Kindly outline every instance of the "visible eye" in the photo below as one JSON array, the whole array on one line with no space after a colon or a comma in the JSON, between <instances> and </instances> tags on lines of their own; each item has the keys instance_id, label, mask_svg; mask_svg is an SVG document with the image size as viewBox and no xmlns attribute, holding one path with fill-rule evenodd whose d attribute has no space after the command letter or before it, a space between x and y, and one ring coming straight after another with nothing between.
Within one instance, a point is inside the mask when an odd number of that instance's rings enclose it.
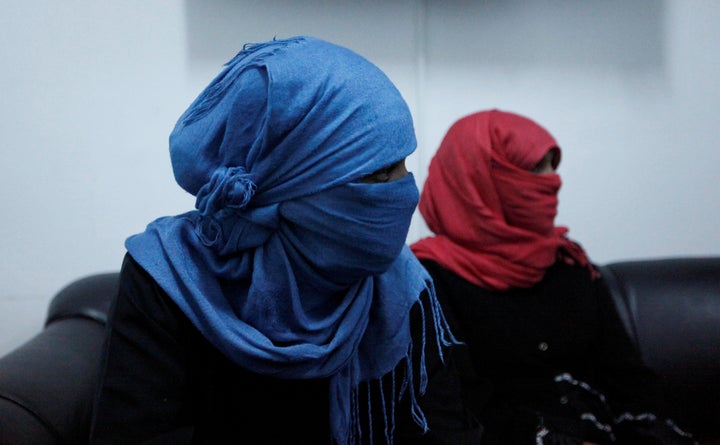
<instances>
[{"instance_id":1,"label":"visible eye","mask_svg":"<svg viewBox=\"0 0 720 445\"><path fill-rule=\"evenodd\" d=\"M399 179L407 175L407 171L405 167L405 159L402 160L383 168L362 178L360 182L367 183L381 183L390 182L394 180Z\"/></svg>"},{"instance_id":2,"label":"visible eye","mask_svg":"<svg viewBox=\"0 0 720 445\"><path fill-rule=\"evenodd\" d=\"M545 155L530 171L536 174L545 174L552 173L556 170L554 166L555 162L556 150L549 150Z\"/></svg>"},{"instance_id":3,"label":"visible eye","mask_svg":"<svg viewBox=\"0 0 720 445\"><path fill-rule=\"evenodd\" d=\"M390 165L390 167L386 167L368 175L362 178L362 182L366 183L370 183L387 182L389 179L389 175L392 168Z\"/></svg>"}]
</instances>

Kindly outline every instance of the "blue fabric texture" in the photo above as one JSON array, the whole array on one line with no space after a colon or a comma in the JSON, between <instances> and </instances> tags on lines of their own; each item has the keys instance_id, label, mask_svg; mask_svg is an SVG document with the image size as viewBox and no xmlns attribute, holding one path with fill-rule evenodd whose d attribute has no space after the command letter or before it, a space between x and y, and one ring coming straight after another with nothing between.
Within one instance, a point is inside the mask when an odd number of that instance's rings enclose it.
<instances>
[{"instance_id":1,"label":"blue fabric texture","mask_svg":"<svg viewBox=\"0 0 720 445\"><path fill-rule=\"evenodd\" d=\"M170 155L177 183L196 197L196 209L181 215L159 218L125 242L130 255L157 281L207 339L237 364L258 373L291 379L330 377L331 431L338 444L355 443L362 431L357 424L357 385L379 379L404 363L410 398L423 391L427 381L424 369L415 377L410 359L413 347L409 324L410 309L425 291L424 313L435 321L434 343L440 347L455 342L434 296L431 279L404 243L419 194L412 175L387 183L365 184L359 178L401 160L414 151L416 144L411 116L405 102L390 80L376 66L350 50L316 38L298 37L247 45L206 88L179 119L170 136ZM413 405L414 417L421 426L427 426L419 406Z\"/></svg>"}]
</instances>

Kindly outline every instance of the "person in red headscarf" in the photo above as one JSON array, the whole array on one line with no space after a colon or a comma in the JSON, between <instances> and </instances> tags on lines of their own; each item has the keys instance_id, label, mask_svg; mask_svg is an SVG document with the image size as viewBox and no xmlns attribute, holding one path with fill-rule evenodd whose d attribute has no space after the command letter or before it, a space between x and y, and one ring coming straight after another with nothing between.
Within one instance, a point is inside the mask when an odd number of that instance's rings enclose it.
<instances>
[{"instance_id":1,"label":"person in red headscarf","mask_svg":"<svg viewBox=\"0 0 720 445\"><path fill-rule=\"evenodd\" d=\"M465 393L473 395L478 415L485 428L483 445L544 444L693 444L693 438L663 416L656 376L644 366L625 331L600 274L580 245L568 237L568 228L555 225L561 179L556 172L562 153L554 137L544 128L525 116L495 109L470 114L453 123L432 160L419 203L419 210L434 235L412 243L411 248L433 278L436 292L456 334L466 344Z\"/></svg>"}]
</instances>

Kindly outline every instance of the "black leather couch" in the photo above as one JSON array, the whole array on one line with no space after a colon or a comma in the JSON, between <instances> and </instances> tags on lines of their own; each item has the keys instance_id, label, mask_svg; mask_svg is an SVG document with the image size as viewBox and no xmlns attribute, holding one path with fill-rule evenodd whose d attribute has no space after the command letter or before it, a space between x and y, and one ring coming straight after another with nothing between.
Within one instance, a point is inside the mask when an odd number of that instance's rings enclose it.
<instances>
[{"instance_id":1,"label":"black leather couch","mask_svg":"<svg viewBox=\"0 0 720 445\"><path fill-rule=\"evenodd\" d=\"M104 273L86 277L73 282L58 292L52 299L47 312L44 329L28 341L0 359L0 445L87 445L94 387L101 353L107 314L118 284L118 273Z\"/></svg>"},{"instance_id":2,"label":"black leather couch","mask_svg":"<svg viewBox=\"0 0 720 445\"><path fill-rule=\"evenodd\" d=\"M625 325L647 364L664 378L675 421L693 433L702 445L720 444L720 257L651 259L611 263L601 267ZM0 445L83 445L87 443L93 393L101 352L106 315L117 287L117 272L88 276L69 284L51 300L44 329L33 338L0 359Z\"/></svg>"},{"instance_id":3,"label":"black leather couch","mask_svg":"<svg viewBox=\"0 0 720 445\"><path fill-rule=\"evenodd\" d=\"M672 417L684 428L692 432L702 444L720 444L720 257L676 258L619 262L602 266L601 271L610 289L621 317L630 335L634 340L644 362L663 378Z\"/></svg>"}]
</instances>

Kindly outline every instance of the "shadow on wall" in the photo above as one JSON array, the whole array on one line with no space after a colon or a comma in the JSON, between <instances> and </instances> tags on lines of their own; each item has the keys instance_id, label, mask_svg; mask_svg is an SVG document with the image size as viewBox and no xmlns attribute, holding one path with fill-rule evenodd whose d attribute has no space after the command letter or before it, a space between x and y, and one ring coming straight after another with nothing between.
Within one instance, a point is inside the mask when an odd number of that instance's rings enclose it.
<instances>
[{"instance_id":1,"label":"shadow on wall","mask_svg":"<svg viewBox=\"0 0 720 445\"><path fill-rule=\"evenodd\" d=\"M300 35L309 35L325 39L350 48L376 62L380 60L397 60L400 56L404 62L413 63L416 49L416 33L419 28L419 3L415 0L379 0L351 1L305 0L301 2L293 0L210 0L200 2L185 0L185 15L189 68L201 68L210 63L224 62L237 53L241 45L250 42L266 41L275 37L279 39Z\"/></svg>"},{"instance_id":2,"label":"shadow on wall","mask_svg":"<svg viewBox=\"0 0 720 445\"><path fill-rule=\"evenodd\" d=\"M462 64L464 60L473 64L514 68L526 66L596 66L619 70L662 70L665 63L664 33L665 21L665 2L649 0L632 1L616 0L593 2L578 0L550 0L539 2L529 2L522 0L490 0L475 2L467 0L446 3L428 2L428 33L432 38L428 60L440 64Z\"/></svg>"},{"instance_id":3,"label":"shadow on wall","mask_svg":"<svg viewBox=\"0 0 720 445\"><path fill-rule=\"evenodd\" d=\"M255 40L266 40L275 35L281 38L299 34L310 34L344 44L375 59L395 56L398 49L411 48L425 52L427 62L448 65L461 65L465 63L514 68L525 66L598 66L614 70L655 71L664 69L666 52L664 46L665 2L656 0L587 2L583 0L558 0L538 2L519 0L452 1L444 2L405 0L340 1L314 0L299 2L291 0L240 1L232 0L211 0L200 2L185 0L189 64L226 60L234 55L240 44Z\"/></svg>"}]
</instances>

